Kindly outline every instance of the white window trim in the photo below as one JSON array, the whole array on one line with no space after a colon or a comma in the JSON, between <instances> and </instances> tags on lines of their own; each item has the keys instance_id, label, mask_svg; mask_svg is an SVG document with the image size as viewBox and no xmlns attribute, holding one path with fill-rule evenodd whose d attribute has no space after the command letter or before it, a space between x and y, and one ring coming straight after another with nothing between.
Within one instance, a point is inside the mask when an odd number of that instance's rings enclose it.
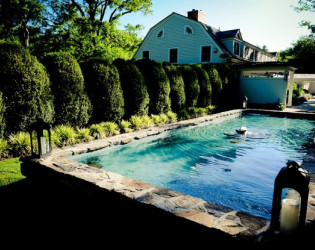
<instances>
[{"instance_id":1,"label":"white window trim","mask_svg":"<svg viewBox=\"0 0 315 250\"><path fill-rule=\"evenodd\" d=\"M180 55L179 48L177 47L172 47L174 48L169 48L168 51L168 62L172 63L170 61L170 50L173 49L177 49L177 62L175 63L173 62L172 64L179 64L179 53Z\"/></svg>"},{"instance_id":2,"label":"white window trim","mask_svg":"<svg viewBox=\"0 0 315 250\"><path fill-rule=\"evenodd\" d=\"M210 63L212 62L213 54L213 46L211 45L201 45L200 48L200 62L203 63ZM202 48L205 47L210 47L210 61L202 61Z\"/></svg>"},{"instance_id":3,"label":"white window trim","mask_svg":"<svg viewBox=\"0 0 315 250\"><path fill-rule=\"evenodd\" d=\"M159 38L164 38L165 34L164 28L161 29L160 28L156 34L156 37ZM158 37L158 34L162 31L163 32L161 37Z\"/></svg>"},{"instance_id":4,"label":"white window trim","mask_svg":"<svg viewBox=\"0 0 315 250\"><path fill-rule=\"evenodd\" d=\"M184 35L190 36L188 35L194 35L195 33L193 28L191 27L193 26L188 25L184 25ZM192 30L192 33L190 34L186 32L186 29L189 28Z\"/></svg>"}]
</instances>

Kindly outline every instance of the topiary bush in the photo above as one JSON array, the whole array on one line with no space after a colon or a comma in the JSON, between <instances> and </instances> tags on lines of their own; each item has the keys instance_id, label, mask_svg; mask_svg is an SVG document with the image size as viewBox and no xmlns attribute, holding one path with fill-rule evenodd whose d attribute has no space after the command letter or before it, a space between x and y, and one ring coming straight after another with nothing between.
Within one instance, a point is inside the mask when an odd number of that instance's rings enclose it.
<instances>
[{"instance_id":1,"label":"topiary bush","mask_svg":"<svg viewBox=\"0 0 315 250\"><path fill-rule=\"evenodd\" d=\"M198 98L200 90L200 88L198 82L198 77L195 71L192 66L186 65L184 66L179 66L179 68L182 74L184 81L185 87L186 103L186 107L193 107L197 106Z\"/></svg>"},{"instance_id":2,"label":"topiary bush","mask_svg":"<svg viewBox=\"0 0 315 250\"><path fill-rule=\"evenodd\" d=\"M122 119L124 115L124 102L123 93L120 82L119 74L117 68L113 65L107 65L104 61L95 59L81 64L82 69L85 81L86 89L89 97L92 103L93 111L91 121L95 123L99 123L105 121L111 121L116 122Z\"/></svg>"},{"instance_id":3,"label":"topiary bush","mask_svg":"<svg viewBox=\"0 0 315 250\"><path fill-rule=\"evenodd\" d=\"M186 104L185 86L183 78L180 71L179 71L177 67L169 63L165 62L164 64L163 62L163 67L168 76L170 83L170 89L171 109L175 112L177 112L185 108Z\"/></svg>"},{"instance_id":4,"label":"topiary bush","mask_svg":"<svg viewBox=\"0 0 315 250\"><path fill-rule=\"evenodd\" d=\"M220 101L221 97L221 93L223 89L223 86L222 81L219 74L217 70L213 64L202 64L204 69L205 69L209 76L210 81L212 88L212 100L213 104L218 104Z\"/></svg>"},{"instance_id":5,"label":"topiary bush","mask_svg":"<svg viewBox=\"0 0 315 250\"><path fill-rule=\"evenodd\" d=\"M200 107L206 107L210 105L211 105L211 100L212 88L210 82L209 76L205 70L203 69L202 65L198 64L192 66L196 73L198 78L199 88L200 86L200 91L198 97L197 106Z\"/></svg>"},{"instance_id":6,"label":"topiary bush","mask_svg":"<svg viewBox=\"0 0 315 250\"><path fill-rule=\"evenodd\" d=\"M87 124L91 116L92 107L89 99L85 91L83 75L80 67L75 58L70 53L64 52L53 52L45 55L42 61L50 75L52 95L54 95L55 117L55 124L62 124L80 127Z\"/></svg>"},{"instance_id":7,"label":"topiary bush","mask_svg":"<svg viewBox=\"0 0 315 250\"><path fill-rule=\"evenodd\" d=\"M169 96L170 92L170 87L169 80L161 64L149 59L141 59L136 61L137 66L144 77L150 98L149 111L150 114L155 113L161 113L169 111L171 107L170 98Z\"/></svg>"},{"instance_id":8,"label":"topiary bush","mask_svg":"<svg viewBox=\"0 0 315 250\"><path fill-rule=\"evenodd\" d=\"M114 60L114 64L117 68L119 73L121 85L123 91L125 104L125 118L128 119L133 115L140 116L148 114L149 104L150 100L146 84L144 78L139 70L134 63L134 61L128 61L121 59Z\"/></svg>"},{"instance_id":9,"label":"topiary bush","mask_svg":"<svg viewBox=\"0 0 315 250\"><path fill-rule=\"evenodd\" d=\"M0 43L0 91L2 92L6 109L4 116L6 123L6 133L8 134L28 130L29 124L35 122L37 116L47 122L52 123L54 114L53 97L51 94L49 77L43 65L25 49L19 45L11 43Z\"/></svg>"},{"instance_id":10,"label":"topiary bush","mask_svg":"<svg viewBox=\"0 0 315 250\"><path fill-rule=\"evenodd\" d=\"M4 135L5 127L5 104L3 99L3 95L1 91L0 93L0 138ZM0 151L1 153L1 148Z\"/></svg>"}]
</instances>

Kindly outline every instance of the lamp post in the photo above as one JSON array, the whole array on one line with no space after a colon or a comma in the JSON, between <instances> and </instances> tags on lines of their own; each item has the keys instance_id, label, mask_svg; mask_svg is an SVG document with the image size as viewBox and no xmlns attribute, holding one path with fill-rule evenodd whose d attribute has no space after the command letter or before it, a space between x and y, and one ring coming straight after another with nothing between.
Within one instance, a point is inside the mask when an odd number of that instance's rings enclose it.
<instances>
[{"instance_id":1,"label":"lamp post","mask_svg":"<svg viewBox=\"0 0 315 250\"><path fill-rule=\"evenodd\" d=\"M272 206L271 223L270 228L274 231L280 231L280 233L288 235L288 234L292 234L303 227L305 222L308 201L309 185L310 178L308 174L308 171L301 167L300 164L294 161L287 162L287 166L282 168L279 172L275 180L274 187L273 202ZM299 193L301 200L300 202L294 199L283 199L281 205L281 197L283 188L291 188L295 190Z\"/></svg>"},{"instance_id":2,"label":"lamp post","mask_svg":"<svg viewBox=\"0 0 315 250\"><path fill-rule=\"evenodd\" d=\"M51 151L52 151L51 140L51 136L50 125L39 118L36 118L37 121L30 126L31 146L31 150L33 158L34 157L40 158L45 156L50 155ZM37 153L34 143L33 132L36 132L37 146ZM48 133L48 138L45 137L44 133L45 129Z\"/></svg>"}]
</instances>

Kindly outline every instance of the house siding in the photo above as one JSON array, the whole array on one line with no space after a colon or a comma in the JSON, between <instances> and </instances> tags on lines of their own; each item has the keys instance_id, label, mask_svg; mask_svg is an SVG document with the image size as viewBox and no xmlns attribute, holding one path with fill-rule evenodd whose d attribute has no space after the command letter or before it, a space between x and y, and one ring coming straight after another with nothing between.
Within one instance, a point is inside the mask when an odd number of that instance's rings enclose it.
<instances>
[{"instance_id":1,"label":"house siding","mask_svg":"<svg viewBox=\"0 0 315 250\"><path fill-rule=\"evenodd\" d=\"M150 51L150 59L154 60L158 62L169 61L169 50L173 48L178 48L178 64L201 63L201 46L211 46L212 53L211 54L211 63L221 63L225 62L225 59L220 58L222 51L215 43L204 28L201 23L191 20L176 14L173 14L152 28L144 40L134 57L135 59L142 58L142 51ZM189 35L185 35L185 28L188 24L193 29L194 33ZM164 29L164 36L160 38L157 37L157 33L162 29Z\"/></svg>"}]
</instances>

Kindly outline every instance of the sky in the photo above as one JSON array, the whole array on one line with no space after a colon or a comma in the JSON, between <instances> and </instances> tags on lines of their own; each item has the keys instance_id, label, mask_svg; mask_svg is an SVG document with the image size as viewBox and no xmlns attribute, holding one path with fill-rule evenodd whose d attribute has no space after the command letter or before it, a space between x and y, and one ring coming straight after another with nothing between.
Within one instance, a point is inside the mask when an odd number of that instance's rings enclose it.
<instances>
[{"instance_id":1,"label":"sky","mask_svg":"<svg viewBox=\"0 0 315 250\"><path fill-rule=\"evenodd\" d=\"M254 45L261 46L266 45L270 52L274 52L284 50L291 47L292 43L296 41L302 36L309 35L310 31L307 28L299 26L299 22L303 20L308 20L315 24L315 12L305 12L297 13L292 6L298 6L298 0L152 0L153 4L152 10L152 14L145 15L139 12L126 15L121 18L120 22L122 26L129 24L135 25L140 24L145 26L141 33L141 37L145 37L149 29L169 15L174 12L182 15L187 16L187 12L193 9L202 10L206 15L206 23L209 25L222 31L236 29L240 29L244 40Z\"/></svg>"}]
</instances>

